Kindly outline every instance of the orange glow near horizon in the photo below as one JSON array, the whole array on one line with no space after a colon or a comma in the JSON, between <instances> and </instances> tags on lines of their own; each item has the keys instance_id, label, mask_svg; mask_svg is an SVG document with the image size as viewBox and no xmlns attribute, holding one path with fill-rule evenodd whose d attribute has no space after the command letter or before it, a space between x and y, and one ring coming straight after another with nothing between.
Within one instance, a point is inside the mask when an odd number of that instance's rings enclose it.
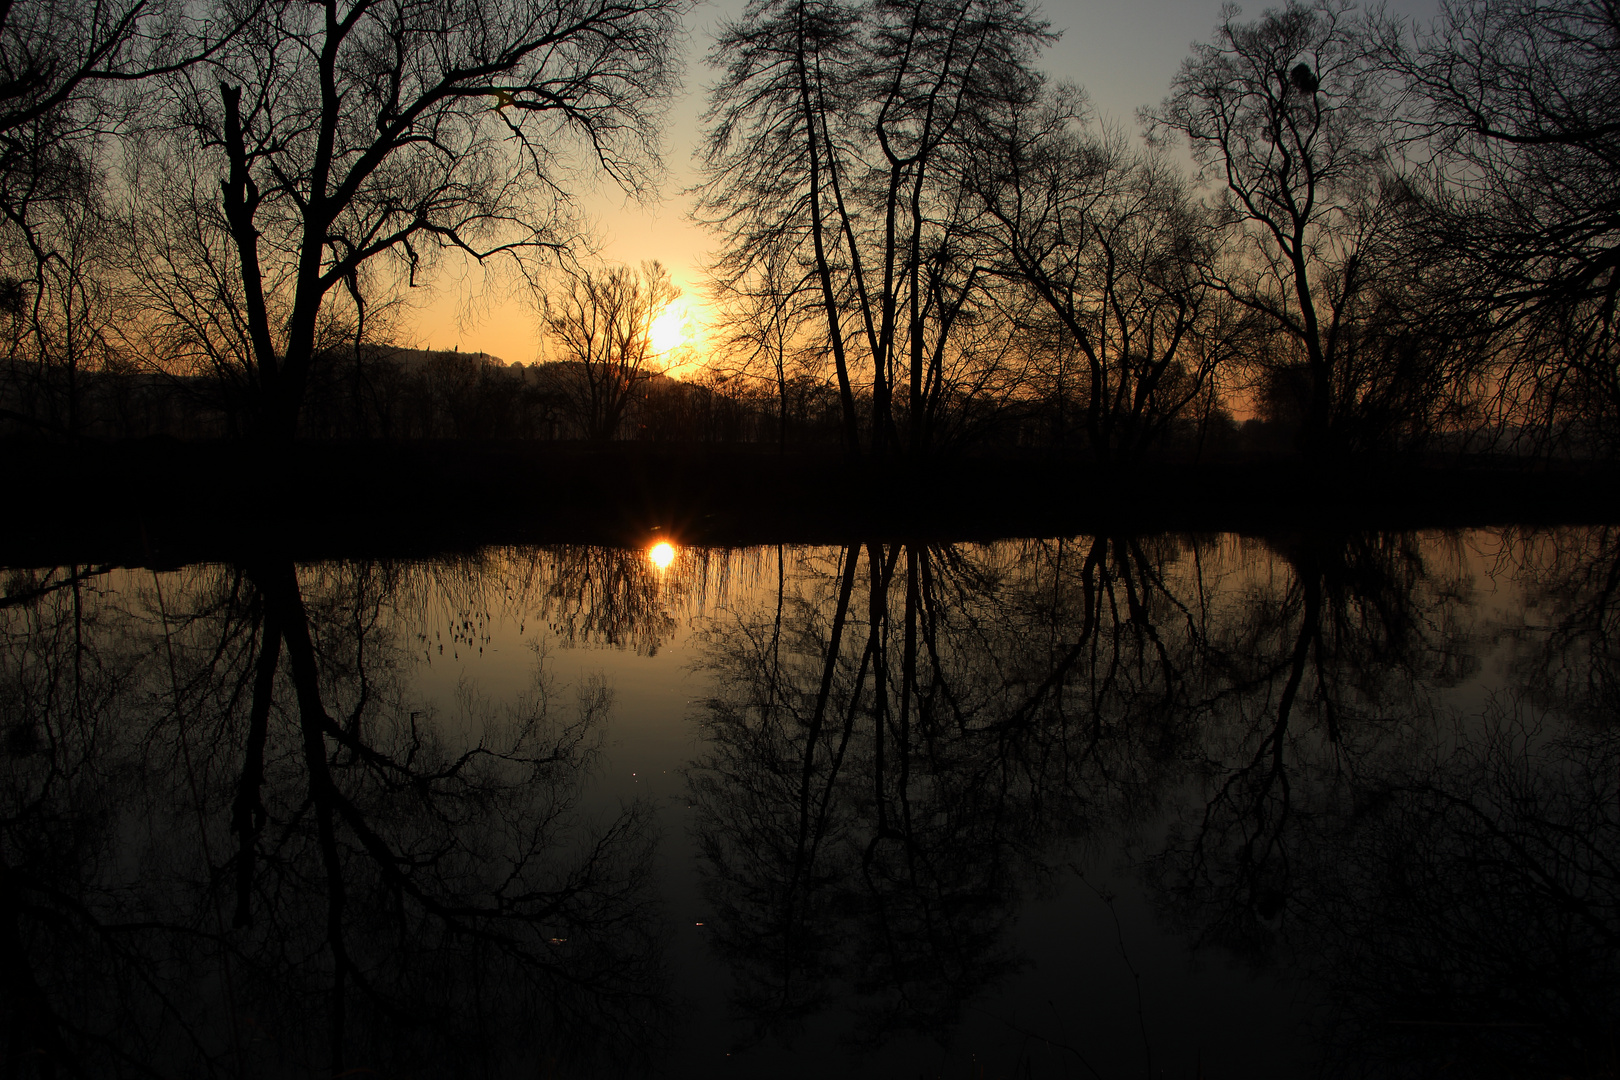
<instances>
[{"instance_id":1,"label":"orange glow near horizon","mask_svg":"<svg viewBox=\"0 0 1620 1080\"><path fill-rule=\"evenodd\" d=\"M675 549L670 543L661 541L653 545L649 550L648 555L655 567L660 571L667 569L672 563L675 557Z\"/></svg>"},{"instance_id":2,"label":"orange glow near horizon","mask_svg":"<svg viewBox=\"0 0 1620 1080\"><path fill-rule=\"evenodd\" d=\"M548 360L536 309L539 297L501 263L478 267L450 257L434 277L406 294L407 304L399 310L397 324L390 328L393 343L419 349L486 353L508 363L542 363ZM707 355L711 315L705 296L704 265L710 238L697 227L666 212L658 222L650 212L604 205L597 210L604 220L634 221L638 225L600 251L603 262L633 266L646 259L663 259L682 294L659 316L653 331L654 366L673 378L697 372Z\"/></svg>"}]
</instances>

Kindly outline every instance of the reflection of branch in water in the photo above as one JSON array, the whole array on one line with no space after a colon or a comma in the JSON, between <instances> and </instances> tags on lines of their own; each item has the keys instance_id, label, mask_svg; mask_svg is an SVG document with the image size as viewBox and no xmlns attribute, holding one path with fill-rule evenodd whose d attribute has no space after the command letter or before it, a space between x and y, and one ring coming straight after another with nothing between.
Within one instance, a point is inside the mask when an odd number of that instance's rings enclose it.
<instances>
[{"instance_id":1,"label":"reflection of branch in water","mask_svg":"<svg viewBox=\"0 0 1620 1080\"><path fill-rule=\"evenodd\" d=\"M1287 545L1289 575L1283 589L1255 588L1244 602L1214 620L1197 711L1207 717L1212 785L1192 825L1166 852L1160 869L1174 868L1176 894L1200 907L1199 940L1228 944L1256 955L1263 953L1286 912L1292 874L1291 822L1296 812L1296 772L1304 767L1307 781L1347 782L1379 754L1392 718L1423 713L1430 695L1471 668L1475 637L1459 631L1452 612L1467 596L1453 549L1422 547L1409 535L1369 535L1341 540L1302 538Z\"/></svg>"},{"instance_id":2,"label":"reflection of branch in water","mask_svg":"<svg viewBox=\"0 0 1620 1080\"><path fill-rule=\"evenodd\" d=\"M595 545L556 545L532 548L490 548L459 558L391 568L398 581L389 587L420 632L418 644L427 650L481 649L488 644L493 622L504 617L524 626L531 617L544 619L563 645L608 645L650 655L661 649L682 622L725 600L737 589L747 590L763 573L759 552L682 548L669 568L657 569L643 550Z\"/></svg>"},{"instance_id":3,"label":"reflection of branch in water","mask_svg":"<svg viewBox=\"0 0 1620 1080\"><path fill-rule=\"evenodd\" d=\"M48 701L34 719L49 735L37 751L7 761L0 900L17 917L0 923L9 986L40 991L15 1005L44 1042L78 1047L83 1072L121 1059L162 1074L243 1068L237 1020L250 1032L256 1058L271 1070L425 1069L439 1075L482 1074L600 1048L605 1037L652 1050L665 1006L646 878L652 843L646 811L635 807L602 830L588 830L576 807L608 695L593 690L575 722L558 722L547 686L503 715L480 716L464 746L406 698L395 665L407 629L375 615L390 600L367 569L322 573L312 602L289 564L256 566L249 577L207 571L158 582L158 612L186 609L160 626L120 599L84 621L97 627L83 671L109 676L79 688L78 722L69 701ZM43 661L59 673L75 670L71 641L34 633L2 638L0 695L29 684ZM357 664L369 672L361 688L340 676ZM173 678L166 667L160 634L173 646ZM354 710L335 711L327 703L346 694ZM19 947L5 951L8 924Z\"/></svg>"},{"instance_id":4,"label":"reflection of branch in water","mask_svg":"<svg viewBox=\"0 0 1620 1080\"><path fill-rule=\"evenodd\" d=\"M816 929L827 921L825 906L816 902L829 877L821 862L822 844L831 827L832 794L854 724L854 702L865 679L870 656L863 657L854 692L834 689L847 675L839 663L858 561L857 548L844 553L836 604L829 624L799 598L779 593L777 606L792 609L795 615L785 626L773 618L769 641L752 627L739 627L737 636L715 644L734 650L742 666L732 694L710 703L718 723L729 728L732 716L743 727L748 747L782 762L781 781L796 775L798 783L780 792L799 811L786 836L765 819L775 813L775 797L735 804L741 815L734 822L751 840L734 849L702 837L706 858L718 865L753 864L779 850L775 861L785 875L784 897L770 900L772 872L749 888L765 889L761 904L720 902L734 917L718 920L723 948L735 939L728 931L762 917L764 921L752 936L781 974L777 990L742 988L743 997L763 991L757 1006L770 1015L789 1019L820 1005L819 976L814 963L824 944ZM744 795L755 784L741 775L742 787L725 783L719 775L693 777L696 797ZM836 749L829 749L822 737L830 704L840 695L851 702ZM796 727L810 731L796 767L784 753L765 749ZM824 787L816 782L817 763L828 772Z\"/></svg>"},{"instance_id":5,"label":"reflection of branch in water","mask_svg":"<svg viewBox=\"0 0 1620 1080\"><path fill-rule=\"evenodd\" d=\"M1510 533L1502 539L1501 558L1515 582L1522 586L1526 595L1515 626L1506 627L1518 642L1514 663L1527 693L1539 704L1569 712L1578 709L1594 723L1608 723L1620 710L1620 531L1610 526L1576 530L1554 530L1522 536Z\"/></svg>"},{"instance_id":6,"label":"reflection of branch in water","mask_svg":"<svg viewBox=\"0 0 1620 1080\"><path fill-rule=\"evenodd\" d=\"M805 564L755 617L742 612L704 629L702 666L715 676L716 696L705 703L703 726L710 748L690 774L717 948L733 964L737 1006L762 1032L789 1032L846 987L862 997L863 1030L872 1038L899 1027L936 1031L949 1027L964 1003L1019 963L1003 942L1018 897L1048 874L1042 861L1048 840L1119 817L1138 770L1117 767L1124 742L1136 737L1132 718L1181 684L1176 671L1188 621L1182 616L1174 648L1156 632L1152 595L1164 576L1120 569L1115 558L1149 558L1138 546L1097 541L1082 562L1056 560L1064 575L1054 587L1048 562L1018 552L869 544L843 550L832 573ZM1111 675L1086 658L1105 621L1114 656ZM1077 716L1071 688L1090 679L1089 701L1119 715L1118 725L1093 706ZM1134 598L1111 610L1106 600L1129 573ZM1156 680L1159 689L1139 703L1129 693Z\"/></svg>"},{"instance_id":7,"label":"reflection of branch in water","mask_svg":"<svg viewBox=\"0 0 1620 1080\"><path fill-rule=\"evenodd\" d=\"M998 1025L1031 1041L1072 1056L1088 1074L1102 1080L1102 1074L1092 1064L1085 1054L1068 1041L1066 1031L1061 1040L1055 1040L1025 1025L1020 1018L991 1012L982 1008L975 1008L976 1012L994 1019ZM1053 1015L1053 1022L1061 1032L1064 1028L1064 1021L1055 1004L1049 999L1047 1003ZM1025 1075L1031 1074L1026 1070Z\"/></svg>"},{"instance_id":8,"label":"reflection of branch in water","mask_svg":"<svg viewBox=\"0 0 1620 1080\"><path fill-rule=\"evenodd\" d=\"M1107 893L1088 880L1078 867L1073 867L1075 874L1108 910L1115 934L1115 943L1121 959L1132 979L1138 1030L1142 1045L1146 1076L1154 1076L1152 1061L1152 1042L1148 1034L1141 984L1141 977L1130 957L1125 941L1123 928L1115 904L1115 898L1111 893Z\"/></svg>"},{"instance_id":9,"label":"reflection of branch in water","mask_svg":"<svg viewBox=\"0 0 1620 1080\"><path fill-rule=\"evenodd\" d=\"M55 574L62 568L53 568L45 573L43 580L28 572L13 571L5 584L4 595L0 597L0 609L35 604L41 599L51 593L65 588L72 589L83 583L105 575L110 569L109 564L99 566L71 567L66 576L59 578Z\"/></svg>"},{"instance_id":10,"label":"reflection of branch in water","mask_svg":"<svg viewBox=\"0 0 1620 1080\"><path fill-rule=\"evenodd\" d=\"M1386 542L1351 541L1337 562L1325 546L1297 562L1285 603L1268 615L1258 607L1224 655L1253 654L1254 663L1236 667L1224 699L1236 706L1211 716L1211 795L1153 867L1171 909L1205 940L1220 940L1255 960L1285 959L1327 995L1321 1016L1330 1062L1360 1062L1370 1075L1427 1075L1441 1064L1478 1076L1614 1075L1612 1019L1620 1002L1620 788L1620 747L1609 729L1583 726L1584 705L1559 718L1496 703L1482 716L1450 720L1428 697L1472 666L1464 654L1483 634L1459 623L1468 589L1428 571L1398 539ZM1286 665L1260 644L1288 642ZM1274 705L1265 687L1282 683Z\"/></svg>"},{"instance_id":11,"label":"reflection of branch in water","mask_svg":"<svg viewBox=\"0 0 1620 1080\"><path fill-rule=\"evenodd\" d=\"M1219 819L1223 814L1242 824L1243 834L1234 859L1233 876L1247 884L1246 894L1233 897L1241 906L1213 922L1205 934L1228 934L1247 921L1251 912L1266 922L1277 917L1287 891L1289 856L1283 841L1289 819L1291 791L1285 756L1290 717L1304 676L1311 646L1318 634L1319 592L1313 580L1304 583L1304 607L1277 708L1275 720L1255 746L1251 761L1229 773L1206 805L1193 844L1192 858L1200 863L1207 859L1206 841L1219 838ZM1276 872L1267 872L1273 856L1282 864Z\"/></svg>"},{"instance_id":12,"label":"reflection of branch in water","mask_svg":"<svg viewBox=\"0 0 1620 1080\"><path fill-rule=\"evenodd\" d=\"M577 768L574 759L606 700L600 697L588 706L577 731L562 730L555 746L531 748L538 732L534 718L519 719L506 746L493 749L481 743L451 757L435 751L413 723L401 754L359 742L332 721L322 706L316 660L301 619L295 580L285 570L265 594L285 597L284 626L318 828L318 839L329 882L329 940L339 983L332 997L341 1006L343 972L367 978L347 955L341 911L344 883L337 848L338 823L357 840L393 904L414 904L455 940L494 949L496 954L519 962L529 977L543 973L554 983L581 989L611 990L614 964L632 959L621 950L636 947L637 934L622 940L596 938L603 915L621 932L632 929L613 894L630 883L615 879L622 857L641 858L643 821L633 813L593 840L577 867L556 880L539 858L558 839L552 834L571 812L568 804L534 803L522 781L539 770L557 777L557 765ZM448 833L431 823L445 818L444 796L461 792L497 809L503 796L517 795L518 816L504 816L505 831L519 829L518 846L503 852L458 829ZM361 792L375 783L392 811L376 820L389 823L416 819L429 828L427 845L406 833L404 847L373 825L376 811L348 793L358 783ZM329 768L325 746L329 738L354 754L350 775L340 784ZM599 1023L604 1002L598 993L586 1013L576 1013L564 996L551 1003L565 1010L569 1026ZM548 943L553 936L571 941L570 963L559 963ZM610 955L605 968L587 945ZM633 977L639 964L627 963L624 974Z\"/></svg>"},{"instance_id":13,"label":"reflection of branch in water","mask_svg":"<svg viewBox=\"0 0 1620 1080\"><path fill-rule=\"evenodd\" d=\"M1324 973L1340 1015L1333 1036L1370 1061L1413 1061L1444 1054L1480 1076L1613 1075L1618 1066L1612 1024L1620 1003L1620 745L1612 731L1592 731L1497 700L1483 716L1448 725L1436 718L1429 746L1393 761L1354 817L1328 820L1334 855L1311 864L1308 931L1315 939L1311 965Z\"/></svg>"}]
</instances>

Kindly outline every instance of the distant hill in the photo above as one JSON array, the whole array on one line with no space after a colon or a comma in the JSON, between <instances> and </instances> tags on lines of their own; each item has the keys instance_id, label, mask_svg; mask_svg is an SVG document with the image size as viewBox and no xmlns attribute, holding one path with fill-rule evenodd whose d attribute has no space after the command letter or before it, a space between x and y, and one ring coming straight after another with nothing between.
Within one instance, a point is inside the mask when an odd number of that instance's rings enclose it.
<instances>
[{"instance_id":1,"label":"distant hill","mask_svg":"<svg viewBox=\"0 0 1620 1080\"><path fill-rule=\"evenodd\" d=\"M406 371L413 371L432 361L445 358L461 357L484 362L493 367L524 367L521 363L511 364L499 357L483 352L462 353L458 350L434 350L407 348L382 345L370 346L370 359L392 361Z\"/></svg>"},{"instance_id":2,"label":"distant hill","mask_svg":"<svg viewBox=\"0 0 1620 1080\"><path fill-rule=\"evenodd\" d=\"M509 362L492 354L454 350L430 350L377 345L367 346L365 355L368 363L382 362L394 365L403 373L415 375L434 363L459 362L463 372L476 371L480 365L520 379L527 385L544 389L554 389L562 382L577 374L581 365L576 361L538 361L533 363ZM649 372L640 377L646 392L656 393L682 381L657 372Z\"/></svg>"}]
</instances>

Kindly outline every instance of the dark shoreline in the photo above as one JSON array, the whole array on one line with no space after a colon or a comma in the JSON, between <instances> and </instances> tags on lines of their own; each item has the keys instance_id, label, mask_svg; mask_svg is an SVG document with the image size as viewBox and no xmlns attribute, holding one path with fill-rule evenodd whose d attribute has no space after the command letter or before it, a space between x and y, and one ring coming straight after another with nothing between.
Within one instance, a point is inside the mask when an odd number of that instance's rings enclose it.
<instances>
[{"instance_id":1,"label":"dark shoreline","mask_svg":"<svg viewBox=\"0 0 1620 1080\"><path fill-rule=\"evenodd\" d=\"M879 472L835 453L777 452L773 447L622 443L300 443L271 457L250 444L157 442L68 445L31 442L0 443L0 458L12 483L7 525L0 536L0 564L14 566L102 563L167 565L258 557L424 556L491 545L561 542L643 543L657 531L685 543L727 546L868 539L984 540L1004 537L1178 531L1258 534L1506 525L1576 525L1620 522L1620 467L1607 464L1435 459L1361 463L1314 475L1292 458L1275 457L1196 463L1163 461L1120 472L1048 453L984 453L938 460L922 468L891 465Z\"/></svg>"}]
</instances>

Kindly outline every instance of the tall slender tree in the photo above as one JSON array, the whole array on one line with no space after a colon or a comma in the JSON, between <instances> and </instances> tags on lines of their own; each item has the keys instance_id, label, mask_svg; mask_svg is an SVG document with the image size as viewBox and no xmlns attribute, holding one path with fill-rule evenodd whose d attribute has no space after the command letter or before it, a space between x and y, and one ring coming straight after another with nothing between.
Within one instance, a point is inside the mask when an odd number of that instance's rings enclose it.
<instances>
[{"instance_id":1,"label":"tall slender tree","mask_svg":"<svg viewBox=\"0 0 1620 1080\"><path fill-rule=\"evenodd\" d=\"M1240 9L1226 5L1212 42L1195 45L1162 104L1141 114L1151 134L1184 136L1205 178L1221 188L1221 216L1244 237L1245 255L1223 285L1230 294L1274 323L1297 347L1306 382L1301 449L1318 460L1333 450L1336 427L1353 402L1334 391L1350 329L1349 309L1371 280L1362 240L1387 154L1394 102L1379 55L1384 24L1357 16L1349 0L1318 0L1309 6L1291 0L1253 22L1239 22Z\"/></svg>"},{"instance_id":2,"label":"tall slender tree","mask_svg":"<svg viewBox=\"0 0 1620 1080\"><path fill-rule=\"evenodd\" d=\"M851 108L859 43L859 9L841 0L765 0L751 4L740 21L723 26L709 59L724 66L725 76L712 93L704 151L705 181L699 212L726 240L715 270L723 288L748 294L762 291L750 280L765 274L780 278L782 265L797 266L798 274L775 288L784 310L811 311L818 307L838 386L846 448L859 447L859 429L835 253L839 242L827 193L832 167L825 117Z\"/></svg>"},{"instance_id":3,"label":"tall slender tree","mask_svg":"<svg viewBox=\"0 0 1620 1080\"><path fill-rule=\"evenodd\" d=\"M1032 60L1053 35L1019 0L891 0L861 5L805 0L759 0L723 31L712 55L727 73L712 93L701 215L725 237L716 273L733 288L790 254L806 287L788 295L815 294L821 315L817 334L832 355L842 401L846 444L857 449L862 429L854 392L857 379L871 389L866 448L877 458L895 452L922 453L932 445L950 395L948 372L961 330L973 324L989 281L969 227L976 210L961 180L972 131L995 113L1032 99L1042 85Z\"/></svg>"},{"instance_id":4,"label":"tall slender tree","mask_svg":"<svg viewBox=\"0 0 1620 1080\"><path fill-rule=\"evenodd\" d=\"M1185 410L1209 396L1216 371L1253 337L1250 320L1211 283L1222 248L1210 216L1191 199L1182 176L1162 154L1132 147L1122 131L1090 129L1083 96L1067 87L1035 107L1010 114L1006 123L989 132L970 176L1002 255L993 270L1033 294L1052 353L1078 353L1080 409L1090 450L1102 463L1132 460L1163 438Z\"/></svg>"}]
</instances>

